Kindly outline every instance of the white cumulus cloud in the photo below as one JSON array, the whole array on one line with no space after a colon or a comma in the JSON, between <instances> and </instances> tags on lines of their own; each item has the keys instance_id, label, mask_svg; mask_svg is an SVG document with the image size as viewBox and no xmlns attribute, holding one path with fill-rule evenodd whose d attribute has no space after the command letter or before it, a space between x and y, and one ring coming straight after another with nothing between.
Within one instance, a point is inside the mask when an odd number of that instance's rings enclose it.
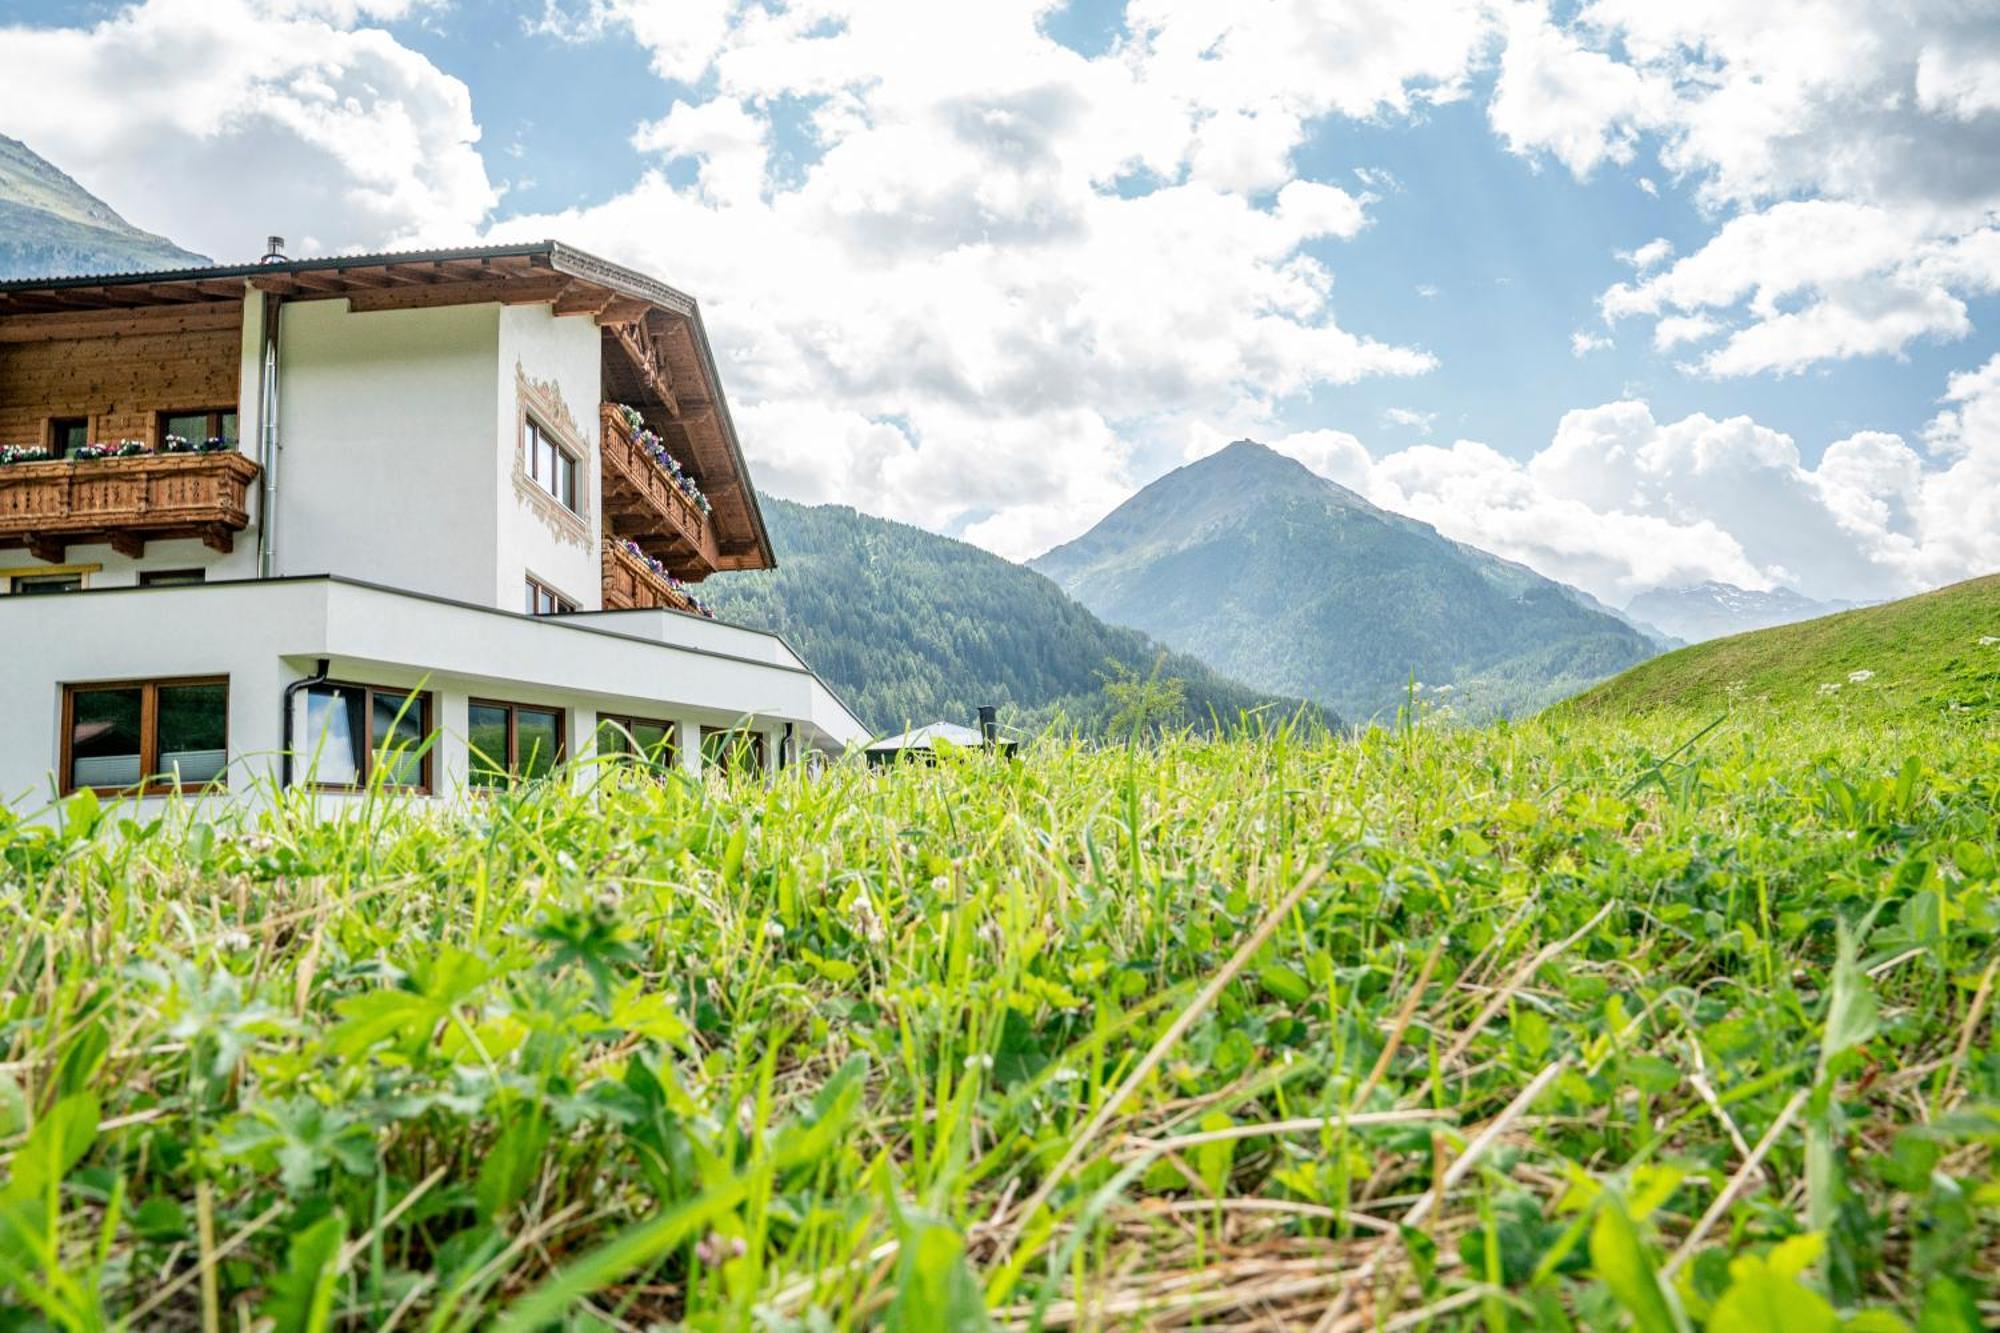
<instances>
[{"instance_id":1,"label":"white cumulus cloud","mask_svg":"<svg viewBox=\"0 0 2000 1333\"><path fill-rule=\"evenodd\" d=\"M227 261L253 258L270 231L291 236L294 252L372 247L388 242L462 238L477 227L499 198L475 147L479 132L467 87L379 29L354 27L358 22L405 17L423 6L410 0L143 0L83 29L0 27L0 65L16 73L0 82L0 124L137 224Z\"/></svg>"},{"instance_id":2,"label":"white cumulus cloud","mask_svg":"<svg viewBox=\"0 0 2000 1333\"><path fill-rule=\"evenodd\" d=\"M509 219L497 237L559 236L662 275L701 296L759 480L774 493L845 502L967 536L1007 555L1029 556L1084 527L1123 497L1132 451L1183 412L1267 420L1278 401L1322 385L1426 373L1436 362L1423 348L1381 341L1334 318L1334 273L1319 247L1364 229L1381 175L1359 176L1362 193L1298 177L1289 160L1315 116L1390 116L1461 94L1486 22L1479 3L1389 0L1332 8L1266 3L1231 8L1137 0L1125 11L1129 33L1105 55L1087 60L1041 32L1041 0L950 7L914 0L724 7L719 28L704 7L678 27L660 4L606 0L549 11L541 25L554 39L616 28L649 46L661 71L700 86L634 138L661 167L611 201L562 213ZM781 98L806 107L812 154L781 180L771 170L771 107ZM666 167L692 164L694 188L671 188Z\"/></svg>"},{"instance_id":3,"label":"white cumulus cloud","mask_svg":"<svg viewBox=\"0 0 2000 1333\"><path fill-rule=\"evenodd\" d=\"M1972 332L1966 301L2000 288L2000 32L1991 7L1950 0L1784 0L1773 7L1720 0L1591 0L1562 21L1545 4L1522 0L1509 9L1507 44L1489 114L1496 131L1514 151L1558 161L1579 177L1650 150L1722 223L1706 244L1663 269L1666 252L1642 246L1631 257L1640 276L1603 294L1607 314L1682 321L1653 339L1663 349L1713 332L1724 336L1690 367L1715 377L1790 373L1831 360L1901 354L1915 341L1960 339Z\"/></svg>"},{"instance_id":4,"label":"white cumulus cloud","mask_svg":"<svg viewBox=\"0 0 2000 1333\"><path fill-rule=\"evenodd\" d=\"M1273 446L1383 506L1430 522L1447 535L1483 547L1618 604L1647 589L1713 579L1752 588L1784 585L1821 598L1890 597L2000 569L2000 356L1952 377L1920 450L1896 434L1868 431L1831 442L1809 466L1792 438L1744 416L1720 420L1698 413L1662 422L1643 401L1625 400L1565 413L1550 443L1523 462L1475 441L1402 449L1375 458L1355 437L1325 429L1279 438Z\"/></svg>"}]
</instances>

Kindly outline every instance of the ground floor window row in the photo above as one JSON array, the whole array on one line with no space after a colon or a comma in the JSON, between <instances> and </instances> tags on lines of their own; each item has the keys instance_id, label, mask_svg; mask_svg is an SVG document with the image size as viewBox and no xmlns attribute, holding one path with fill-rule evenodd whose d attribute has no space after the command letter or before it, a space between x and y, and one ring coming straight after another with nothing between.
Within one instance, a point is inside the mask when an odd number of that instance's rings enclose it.
<instances>
[{"instance_id":1,"label":"ground floor window row","mask_svg":"<svg viewBox=\"0 0 2000 1333\"><path fill-rule=\"evenodd\" d=\"M228 761L228 679L218 676L67 685L63 689L60 768L63 791L124 792L147 787L226 785ZM323 789L347 790L374 785L421 792L433 791L437 709L433 693L326 680L305 682L289 696L288 743L300 766L298 780ZM567 713L561 707L472 698L467 712L468 782L473 788L496 789L548 776L568 756ZM667 720L604 714L598 718L594 742L597 754L623 756L661 772L672 771L678 758L677 727ZM765 735L743 729L701 728L700 750L703 766L731 773L762 771L768 760Z\"/></svg>"}]
</instances>

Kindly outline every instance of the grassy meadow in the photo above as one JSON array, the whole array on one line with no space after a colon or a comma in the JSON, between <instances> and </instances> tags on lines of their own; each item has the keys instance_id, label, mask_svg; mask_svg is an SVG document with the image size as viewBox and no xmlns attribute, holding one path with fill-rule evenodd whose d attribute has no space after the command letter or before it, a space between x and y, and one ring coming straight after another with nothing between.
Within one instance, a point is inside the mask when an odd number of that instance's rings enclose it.
<instances>
[{"instance_id":1,"label":"grassy meadow","mask_svg":"<svg viewBox=\"0 0 2000 1333\"><path fill-rule=\"evenodd\" d=\"M1012 765L963 757L877 776L855 768L704 788L595 771L585 795L544 786L449 810L378 799L337 822L289 810L217 822L69 802L60 824L0 827L6 924L0 931L1 1329L854 1329L1091 1328L1969 1330L2000 1323L2000 1053L1993 1018L2000 907L2000 743L1990 713L1918 708L1858 722L1830 697L1788 709L1748 700L1724 717L1659 710L1637 723L1591 711L1478 730L1420 724L1349 739L1170 739L1122 749L1041 742Z\"/></svg>"}]
</instances>

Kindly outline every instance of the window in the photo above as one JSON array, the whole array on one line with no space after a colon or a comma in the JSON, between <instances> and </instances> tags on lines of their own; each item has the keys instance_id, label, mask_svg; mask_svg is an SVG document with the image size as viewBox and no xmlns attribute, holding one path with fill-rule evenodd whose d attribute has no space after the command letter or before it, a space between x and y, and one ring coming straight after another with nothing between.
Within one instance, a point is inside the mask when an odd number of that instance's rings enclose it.
<instances>
[{"instance_id":1,"label":"window","mask_svg":"<svg viewBox=\"0 0 2000 1333\"><path fill-rule=\"evenodd\" d=\"M577 611L577 604L531 576L526 579L526 609L529 614L539 616L568 614Z\"/></svg>"},{"instance_id":2,"label":"window","mask_svg":"<svg viewBox=\"0 0 2000 1333\"><path fill-rule=\"evenodd\" d=\"M564 715L562 710L473 699L468 708L468 740L470 751L469 785L476 788L496 788L549 776L565 755Z\"/></svg>"},{"instance_id":3,"label":"window","mask_svg":"<svg viewBox=\"0 0 2000 1333\"><path fill-rule=\"evenodd\" d=\"M59 574L20 575L11 577L9 592L18 595L38 595L71 592L81 590L83 586L83 576L79 573L63 573Z\"/></svg>"},{"instance_id":4,"label":"window","mask_svg":"<svg viewBox=\"0 0 2000 1333\"><path fill-rule=\"evenodd\" d=\"M87 788L106 791L128 791L156 782L192 786L226 782L228 682L226 678L191 679L65 686L64 694L61 767L64 792Z\"/></svg>"},{"instance_id":5,"label":"window","mask_svg":"<svg viewBox=\"0 0 2000 1333\"><path fill-rule=\"evenodd\" d=\"M159 439L162 443L168 435L179 436L196 445L212 438L222 438L234 446L238 437L238 413L233 408L194 409L161 413L159 417Z\"/></svg>"},{"instance_id":6,"label":"window","mask_svg":"<svg viewBox=\"0 0 2000 1333\"><path fill-rule=\"evenodd\" d=\"M624 716L600 715L597 733L598 754L625 756L656 770L667 772L674 768L676 756L675 729L671 722Z\"/></svg>"},{"instance_id":7,"label":"window","mask_svg":"<svg viewBox=\"0 0 2000 1333\"><path fill-rule=\"evenodd\" d=\"M378 782L386 786L430 790L432 699L427 693L332 682L309 685L294 698L294 753L313 786L347 788Z\"/></svg>"},{"instance_id":8,"label":"window","mask_svg":"<svg viewBox=\"0 0 2000 1333\"><path fill-rule=\"evenodd\" d=\"M52 594L78 591L88 586L91 576L101 572L101 565L93 564L52 565L42 564L0 569L0 591L9 594Z\"/></svg>"},{"instance_id":9,"label":"window","mask_svg":"<svg viewBox=\"0 0 2000 1333\"><path fill-rule=\"evenodd\" d=\"M89 442L89 423L87 418L53 418L50 423L50 447L54 457L67 457L77 449Z\"/></svg>"},{"instance_id":10,"label":"window","mask_svg":"<svg viewBox=\"0 0 2000 1333\"><path fill-rule=\"evenodd\" d=\"M205 582L205 570L200 568L142 571L139 575L138 586L147 587L199 585Z\"/></svg>"},{"instance_id":11,"label":"window","mask_svg":"<svg viewBox=\"0 0 2000 1333\"><path fill-rule=\"evenodd\" d=\"M545 490L573 510L578 509L578 460L531 417L524 421L524 439L529 475Z\"/></svg>"},{"instance_id":12,"label":"window","mask_svg":"<svg viewBox=\"0 0 2000 1333\"><path fill-rule=\"evenodd\" d=\"M763 733L741 729L704 729L702 733L703 766L705 770L713 770L729 775L762 773L765 767L765 737Z\"/></svg>"}]
</instances>

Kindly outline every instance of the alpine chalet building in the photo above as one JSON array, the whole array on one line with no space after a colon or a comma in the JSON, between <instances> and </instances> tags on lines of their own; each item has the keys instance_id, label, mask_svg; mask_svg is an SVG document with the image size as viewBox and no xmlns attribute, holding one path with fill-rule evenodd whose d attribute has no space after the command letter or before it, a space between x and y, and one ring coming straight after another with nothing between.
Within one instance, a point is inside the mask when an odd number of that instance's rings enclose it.
<instances>
[{"instance_id":1,"label":"alpine chalet building","mask_svg":"<svg viewBox=\"0 0 2000 1333\"><path fill-rule=\"evenodd\" d=\"M709 763L777 765L867 739L862 726L780 637L708 619L697 599L713 572L770 568L773 555L695 301L654 279L551 241L530 245L297 260L276 255L256 265L0 283L0 636L0 803L31 809L67 792L268 791L272 784L445 793L534 779L564 759L616 751L693 773Z\"/></svg>"}]
</instances>

